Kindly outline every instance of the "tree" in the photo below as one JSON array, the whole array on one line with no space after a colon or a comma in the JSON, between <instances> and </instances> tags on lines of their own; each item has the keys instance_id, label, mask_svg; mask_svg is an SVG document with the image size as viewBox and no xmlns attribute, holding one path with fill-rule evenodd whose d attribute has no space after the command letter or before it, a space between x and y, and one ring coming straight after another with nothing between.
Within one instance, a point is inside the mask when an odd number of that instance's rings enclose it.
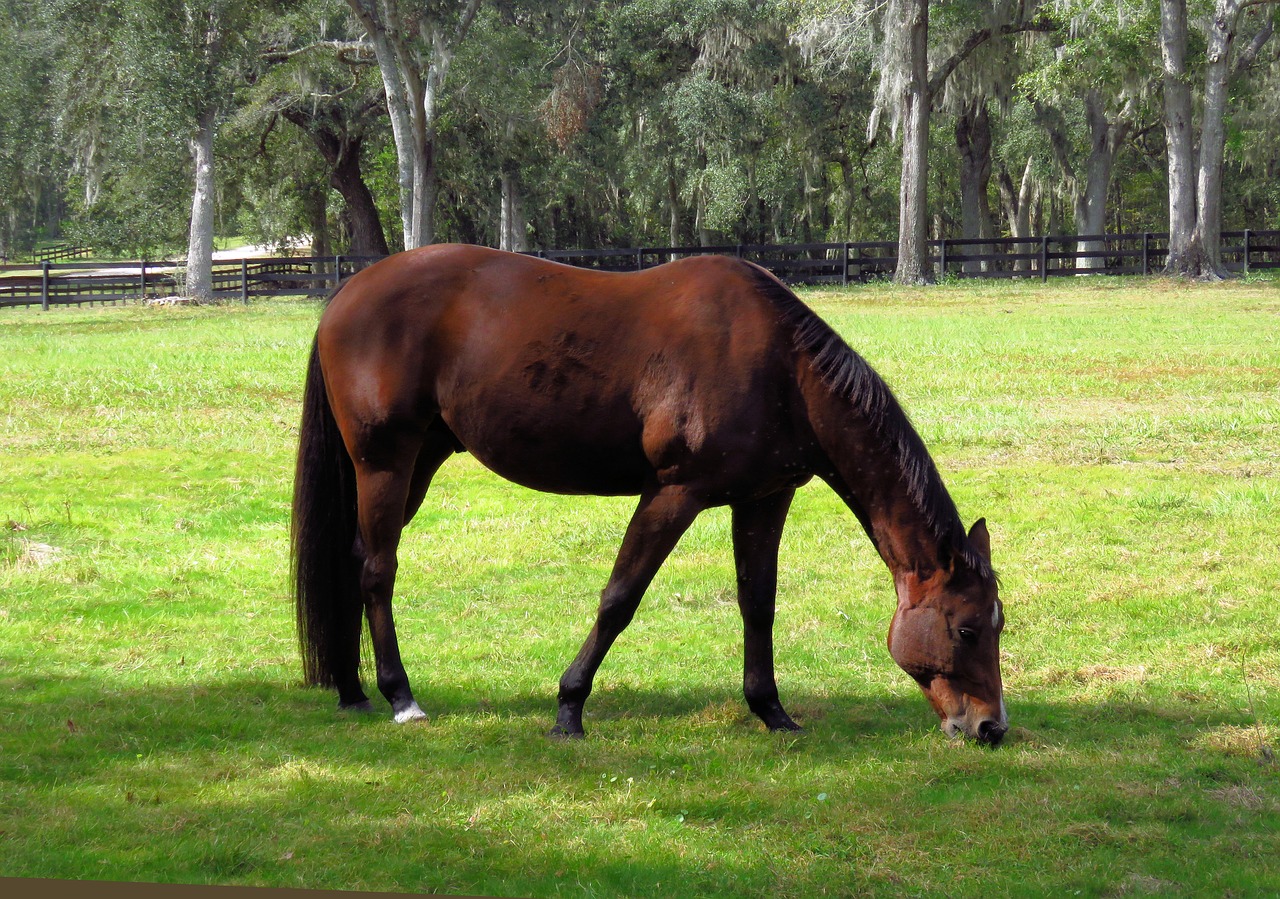
<instances>
[{"instance_id":1,"label":"tree","mask_svg":"<svg viewBox=\"0 0 1280 899\"><path fill-rule=\"evenodd\" d=\"M0 240L8 247L56 227L66 205L67 229L104 247L189 247L192 289L205 285L213 215L274 236L309 229L323 248L326 234L350 234L350 249L375 253L445 238L509 247L899 239L899 281L929 280L928 237L1071 228L1086 234L1133 224L1157 229L1168 201L1179 260L1185 209L1205 232L1227 212L1248 226L1280 208L1277 174L1272 29L1279 0L948 0L413 0L275 0L276 6L226 0L0 0L1 94L15 99L0 110ZM1161 37L1159 12L1182 3L1185 37ZM1164 74L1167 138L1160 141L1156 86ZM1151 52L1158 42L1184 48L1162 70ZM1200 87L1228 59L1226 90ZM54 115L19 102L28 91L54 106ZM1164 196L1165 156L1169 156L1171 197ZM38 27L47 15L61 27Z\"/></svg>"},{"instance_id":2,"label":"tree","mask_svg":"<svg viewBox=\"0 0 1280 899\"><path fill-rule=\"evenodd\" d=\"M1232 54L1242 13L1249 7L1264 5L1274 0L1214 0L1212 12L1201 25L1206 44L1201 121L1197 153L1194 128L1190 74L1188 68L1188 0L1161 0L1160 42L1163 65L1164 112L1169 174L1169 251L1166 272L1215 280L1226 275L1221 261L1222 179L1230 78L1233 73ZM1269 20L1260 24L1246 48L1238 68L1247 66L1271 36L1275 25Z\"/></svg>"},{"instance_id":3,"label":"tree","mask_svg":"<svg viewBox=\"0 0 1280 899\"><path fill-rule=\"evenodd\" d=\"M929 15L928 0L889 0L889 28L898 35L892 42L897 52L896 88L892 96L902 131L902 163L899 197L899 224L898 257L894 280L900 284L919 284L933 279L928 260L927 229L928 140L930 118L934 97L929 74L928 44L929 40Z\"/></svg>"},{"instance_id":4,"label":"tree","mask_svg":"<svg viewBox=\"0 0 1280 899\"><path fill-rule=\"evenodd\" d=\"M1024 96L1014 93L995 121L996 133L993 138L994 172L1007 232L1013 238L1028 239L1043 225L1045 186L1059 181L1047 167L1052 154L1045 133L1035 122L1031 105ZM1030 259L1017 259L1014 264L1015 270L1028 270L1032 267ZM1022 244L1017 249L1025 254L1029 249L1029 244Z\"/></svg>"},{"instance_id":5,"label":"tree","mask_svg":"<svg viewBox=\"0 0 1280 899\"><path fill-rule=\"evenodd\" d=\"M57 12L64 27L75 33L95 34L94 41L68 42L75 54L64 61L86 80L109 82L116 113L132 119L141 131L165 136L188 153L192 182L187 248L186 293L198 302L212 299L212 260L215 210L214 139L221 120L234 101L238 64L246 52L245 35L256 14L270 12L272 7L247 0L63 0Z\"/></svg>"},{"instance_id":6,"label":"tree","mask_svg":"<svg viewBox=\"0 0 1280 899\"><path fill-rule=\"evenodd\" d=\"M992 224L989 203L989 189L992 172L992 134L989 113L985 99L979 96L969 100L956 116L955 129L956 143L960 156L961 222L961 237L967 239L979 239L992 237ZM981 271L978 262L965 262L965 271L973 273Z\"/></svg>"},{"instance_id":7,"label":"tree","mask_svg":"<svg viewBox=\"0 0 1280 899\"><path fill-rule=\"evenodd\" d=\"M897 283L912 284L933 280L928 251L928 147L931 112L950 76L978 49L989 41L1029 31L1053 30L1055 22L1040 13L1037 3L1008 0L960 2L939 6L946 13L945 28L931 35L929 0L888 0L882 5L844 0L818 0L808 3L792 0L808 17L838 22L852 30L879 30L881 36L877 65L882 72L876 108L889 110L892 132L901 132L901 174L899 192ZM874 131L880 118L878 112L872 115L871 127Z\"/></svg>"},{"instance_id":8,"label":"tree","mask_svg":"<svg viewBox=\"0 0 1280 899\"><path fill-rule=\"evenodd\" d=\"M450 70L460 47L470 31L483 0L465 0L459 4L440 0L419 5L393 0L348 0L350 7L366 30L381 74L396 147L404 249L430 244L435 240L435 207L439 184L437 150L439 109Z\"/></svg>"},{"instance_id":9,"label":"tree","mask_svg":"<svg viewBox=\"0 0 1280 899\"><path fill-rule=\"evenodd\" d=\"M354 18L342 0L299 3L284 16L272 22L251 79L253 83L239 117L249 126L269 133L280 118L295 126L323 160L326 186L336 190L343 200L342 221L346 235L345 251L356 255L386 255L390 250L376 200L365 176L366 146L380 144L386 118L385 96L372 54L355 32ZM317 245L323 243L322 221L310 229ZM316 245L316 254L328 251Z\"/></svg>"},{"instance_id":10,"label":"tree","mask_svg":"<svg viewBox=\"0 0 1280 899\"><path fill-rule=\"evenodd\" d=\"M187 296L201 303L213 299L212 264L216 196L214 144L218 126L234 94L236 65L246 52L243 36L259 4L244 0L124 0L118 44L124 51L130 91L145 98L143 107L187 146L194 174L187 256L185 289Z\"/></svg>"},{"instance_id":11,"label":"tree","mask_svg":"<svg viewBox=\"0 0 1280 899\"><path fill-rule=\"evenodd\" d=\"M1050 158L1058 169L1077 235L1099 235L1106 231L1108 204L1115 170L1122 152L1146 127L1155 75L1151 50L1155 35L1153 8L1148 4L1126 0L1060 0L1057 10L1067 21L1043 56L1018 82L1031 105L1035 120L1049 138ZM1078 259L1080 269L1104 267L1101 240L1081 240L1077 249L1098 254Z\"/></svg>"},{"instance_id":12,"label":"tree","mask_svg":"<svg viewBox=\"0 0 1280 899\"><path fill-rule=\"evenodd\" d=\"M40 231L56 233L61 202L60 186L68 176L68 161L54 130L56 117L43 86L54 79L60 42L39 6L31 0L0 0L0 88L0 259L28 249Z\"/></svg>"},{"instance_id":13,"label":"tree","mask_svg":"<svg viewBox=\"0 0 1280 899\"><path fill-rule=\"evenodd\" d=\"M455 63L470 75L451 96L453 129L443 142L449 146L449 190L454 197L465 191L468 199L448 205L453 222L501 249L519 252L528 250L534 225L530 220L529 203L537 204L549 181L544 176L553 154L553 141L567 151L580 125L574 117L587 114L595 88L591 63L580 56L574 40L582 21L572 5L527 0L499 8L480 9L466 47L462 48Z\"/></svg>"}]
</instances>

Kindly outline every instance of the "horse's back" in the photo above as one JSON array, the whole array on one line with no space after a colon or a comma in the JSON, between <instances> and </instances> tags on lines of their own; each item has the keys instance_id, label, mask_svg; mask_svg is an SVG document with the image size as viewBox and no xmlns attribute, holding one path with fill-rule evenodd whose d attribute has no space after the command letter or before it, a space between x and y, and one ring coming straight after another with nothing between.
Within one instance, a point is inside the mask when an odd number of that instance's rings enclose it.
<instances>
[{"instance_id":1,"label":"horse's back","mask_svg":"<svg viewBox=\"0 0 1280 899\"><path fill-rule=\"evenodd\" d=\"M431 247L391 257L352 278L327 309L319 334L327 375L356 387L345 400L352 415L366 420L420 422L438 414L465 448L490 467L521 484L562 492L635 493L658 472L689 477L726 430L768 431L786 399L789 343L779 333L778 317L758 288L761 275L743 262L715 257L695 257L636 273L621 274L585 270L520 255L457 245Z\"/></svg>"}]
</instances>

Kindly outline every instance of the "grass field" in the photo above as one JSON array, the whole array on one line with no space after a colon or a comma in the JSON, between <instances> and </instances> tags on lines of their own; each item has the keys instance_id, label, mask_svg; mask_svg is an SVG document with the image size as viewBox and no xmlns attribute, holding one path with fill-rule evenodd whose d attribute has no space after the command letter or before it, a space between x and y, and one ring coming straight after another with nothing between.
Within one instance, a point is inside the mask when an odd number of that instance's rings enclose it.
<instances>
[{"instance_id":1,"label":"grass field","mask_svg":"<svg viewBox=\"0 0 1280 899\"><path fill-rule=\"evenodd\" d=\"M302 373L319 307L299 300L204 308L117 308L0 312L0 876L516 896L1119 895L1262 896L1280 892L1280 281L1198 286L1151 280L1092 279L1051 284L949 285L915 291L872 287L802 294L891 382L931 449L965 519L988 517L1009 621L1002 646L1011 735L998 751L950 741L883 644L894 600L891 580L852 516L822 484L801 490L784 537L776 650L782 699L805 733L766 734L740 699L740 641L726 513L706 513L686 536L600 672L581 743L549 741L557 679L583 639L633 501L542 496L500 481L463 455L446 464L403 546L397 616L406 663L430 723L399 728L387 715L339 717L330 694L300 685L287 582L287 516Z\"/></svg>"}]
</instances>

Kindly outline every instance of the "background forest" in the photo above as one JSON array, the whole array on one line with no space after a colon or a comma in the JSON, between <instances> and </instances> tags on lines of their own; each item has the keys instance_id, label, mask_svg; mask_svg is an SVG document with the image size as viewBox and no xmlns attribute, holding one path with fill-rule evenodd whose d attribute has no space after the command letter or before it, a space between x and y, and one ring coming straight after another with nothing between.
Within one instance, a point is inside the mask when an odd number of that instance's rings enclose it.
<instances>
[{"instance_id":1,"label":"background forest","mask_svg":"<svg viewBox=\"0 0 1280 899\"><path fill-rule=\"evenodd\" d=\"M885 0L455 0L0 0L0 255L19 256L39 241L61 236L104 252L146 257L211 244L215 233L278 246L309 235L317 252L378 253L445 239L515 248L897 239L901 220L935 238L1170 229L1171 208L1196 217L1206 174L1221 177L1219 226L1226 229L1280 226L1280 3L1244 0Z\"/></svg>"}]
</instances>

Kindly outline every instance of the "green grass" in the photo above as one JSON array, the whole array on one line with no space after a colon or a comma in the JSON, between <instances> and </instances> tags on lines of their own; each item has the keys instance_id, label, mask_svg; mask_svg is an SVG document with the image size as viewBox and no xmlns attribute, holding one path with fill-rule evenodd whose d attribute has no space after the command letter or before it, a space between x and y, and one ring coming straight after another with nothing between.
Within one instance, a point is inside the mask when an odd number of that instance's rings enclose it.
<instances>
[{"instance_id":1,"label":"green grass","mask_svg":"<svg viewBox=\"0 0 1280 899\"><path fill-rule=\"evenodd\" d=\"M776 654L784 703L807 730L798 736L766 734L740 701L740 641L726 513L706 513L680 545L599 674L581 743L550 742L556 681L586 632L633 501L545 496L504 483L464 456L447 463L403 546L397 615L402 649L429 724L398 728L387 716L338 716L332 695L300 686L287 585L287 515L301 377L318 307L302 300L202 308L118 308L0 312L0 876L519 896L1099 895L1269 895L1280 891L1280 514L1280 285L1265 280L1206 288L1145 279L806 292L805 297L890 381L931 448L966 520L988 516L1009 622L1002 648L1012 734L997 752L951 742L884 646L893 586L855 520L824 485L801 490L784 537Z\"/></svg>"}]
</instances>

